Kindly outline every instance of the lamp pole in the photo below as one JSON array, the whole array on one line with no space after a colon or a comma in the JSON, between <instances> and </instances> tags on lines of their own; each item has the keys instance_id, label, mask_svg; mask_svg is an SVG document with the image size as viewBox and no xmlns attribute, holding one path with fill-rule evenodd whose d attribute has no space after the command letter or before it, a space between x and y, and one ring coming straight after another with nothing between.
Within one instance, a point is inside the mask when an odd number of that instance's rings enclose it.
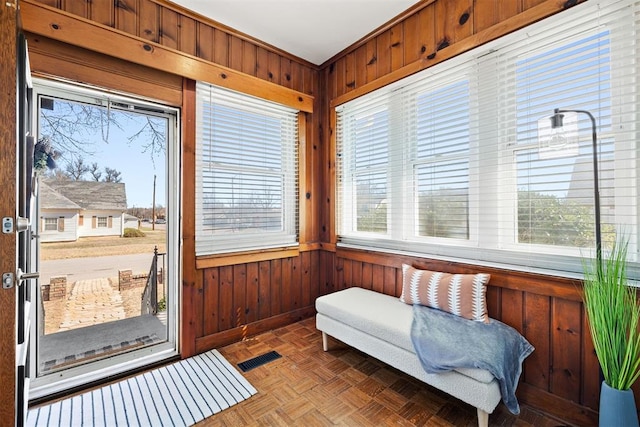
<instances>
[{"instance_id":1,"label":"lamp pole","mask_svg":"<svg viewBox=\"0 0 640 427\"><path fill-rule=\"evenodd\" d=\"M602 266L602 249L601 226L600 204L599 185L598 163L597 148L597 144L596 121L593 115L589 111L583 110L566 110L556 108L551 119L553 129L562 127L563 125L562 121L564 116L562 113L580 113L585 114L590 118L592 127L592 145L593 167L594 191L595 236L596 246L596 257L599 273Z\"/></svg>"}]
</instances>

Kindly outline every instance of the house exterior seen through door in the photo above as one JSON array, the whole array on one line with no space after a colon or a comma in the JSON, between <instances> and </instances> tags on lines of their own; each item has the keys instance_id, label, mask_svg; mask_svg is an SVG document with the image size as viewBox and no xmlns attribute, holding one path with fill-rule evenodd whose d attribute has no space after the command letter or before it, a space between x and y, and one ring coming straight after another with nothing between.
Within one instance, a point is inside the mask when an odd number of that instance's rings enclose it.
<instances>
[{"instance_id":1,"label":"house exterior seen through door","mask_svg":"<svg viewBox=\"0 0 640 427\"><path fill-rule=\"evenodd\" d=\"M34 84L33 111L36 139L34 150L35 190L37 209L32 223L37 231L40 268L40 284L32 310L33 319L31 332L35 348L31 353L31 398L41 397L174 356L177 352L177 332L178 232L179 228L177 110L158 104L90 88L37 79Z\"/></svg>"}]
</instances>

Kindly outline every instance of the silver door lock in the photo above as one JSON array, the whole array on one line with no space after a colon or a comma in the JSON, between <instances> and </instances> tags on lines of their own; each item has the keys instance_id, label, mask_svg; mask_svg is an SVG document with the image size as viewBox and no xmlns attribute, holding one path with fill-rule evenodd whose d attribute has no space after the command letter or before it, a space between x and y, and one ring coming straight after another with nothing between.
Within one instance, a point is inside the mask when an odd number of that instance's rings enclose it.
<instances>
[{"instance_id":1,"label":"silver door lock","mask_svg":"<svg viewBox=\"0 0 640 427\"><path fill-rule=\"evenodd\" d=\"M2 220L2 232L6 234L12 233L14 228L14 221L12 217L3 217Z\"/></svg>"},{"instance_id":2,"label":"silver door lock","mask_svg":"<svg viewBox=\"0 0 640 427\"><path fill-rule=\"evenodd\" d=\"M14 284L14 274L10 272L8 272L2 274L2 288L5 289L9 289L13 288Z\"/></svg>"}]
</instances>

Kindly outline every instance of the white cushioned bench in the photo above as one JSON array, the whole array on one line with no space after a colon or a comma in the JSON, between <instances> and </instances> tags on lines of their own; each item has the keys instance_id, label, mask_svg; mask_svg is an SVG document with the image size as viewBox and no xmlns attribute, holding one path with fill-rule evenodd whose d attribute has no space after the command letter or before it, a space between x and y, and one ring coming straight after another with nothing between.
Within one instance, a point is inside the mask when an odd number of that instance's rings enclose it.
<instances>
[{"instance_id":1,"label":"white cushioned bench","mask_svg":"<svg viewBox=\"0 0 640 427\"><path fill-rule=\"evenodd\" d=\"M477 369L462 369L436 374L428 374L422 367L412 344L410 333L413 316L412 306L404 303L395 297L357 287L353 287L316 298L316 326L323 334L323 347L326 352L330 349L328 335L363 352L477 408L479 427L488 427L488 418L501 399L499 384L492 374L485 370Z\"/></svg>"}]
</instances>

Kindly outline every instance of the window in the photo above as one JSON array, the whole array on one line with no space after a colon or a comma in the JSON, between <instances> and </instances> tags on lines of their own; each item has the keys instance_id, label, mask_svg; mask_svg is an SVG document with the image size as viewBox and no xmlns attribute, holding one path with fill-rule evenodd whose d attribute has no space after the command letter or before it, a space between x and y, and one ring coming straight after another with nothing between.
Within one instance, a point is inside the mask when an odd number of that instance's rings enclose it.
<instances>
[{"instance_id":1,"label":"window","mask_svg":"<svg viewBox=\"0 0 640 427\"><path fill-rule=\"evenodd\" d=\"M100 228L107 228L108 224L108 222L107 217L98 216L97 219L97 227Z\"/></svg>"},{"instance_id":2,"label":"window","mask_svg":"<svg viewBox=\"0 0 640 427\"><path fill-rule=\"evenodd\" d=\"M532 114L542 115L546 111L553 111L554 106L570 104L574 108L597 112L599 119L599 185L602 196L600 205L606 210L601 225L610 244L615 237L615 200L612 193L614 139L611 134L611 32L606 30L583 33L557 46L520 57L514 57L515 69L514 101L508 108L515 113L515 127L508 131L516 134L516 143L507 154L513 158L517 185L517 243L548 245L572 248L591 248L595 246L594 229L592 170L591 124L587 115L577 125L585 139L578 152L565 156L546 158L538 148L537 128L531 129Z\"/></svg>"},{"instance_id":3,"label":"window","mask_svg":"<svg viewBox=\"0 0 640 427\"><path fill-rule=\"evenodd\" d=\"M196 127L197 131L196 168L196 254L201 255L291 245L297 242L297 222L298 137L297 132L298 112L283 106L199 82L197 88Z\"/></svg>"},{"instance_id":4,"label":"window","mask_svg":"<svg viewBox=\"0 0 640 427\"><path fill-rule=\"evenodd\" d=\"M508 264L520 269L542 268L581 273L581 256L594 256L594 194L590 118L579 114L575 125L579 134L578 151L550 159L538 147L538 121L551 115L555 108L590 111L596 118L598 138L599 184L605 248L622 232L630 236L629 258L638 262L638 194L636 126L638 106L636 102L638 66L634 63L640 2L628 0L613 4L591 1L520 31L388 86L336 107L337 177L337 225L340 245L375 246L392 250L415 251L432 256Z\"/></svg>"},{"instance_id":5,"label":"window","mask_svg":"<svg viewBox=\"0 0 640 427\"><path fill-rule=\"evenodd\" d=\"M57 231L58 229L58 218L44 218L44 230L47 231Z\"/></svg>"},{"instance_id":6,"label":"window","mask_svg":"<svg viewBox=\"0 0 640 427\"><path fill-rule=\"evenodd\" d=\"M51 231L64 232L64 227L65 217L49 217L47 218L43 218L44 226L44 231Z\"/></svg>"}]
</instances>

